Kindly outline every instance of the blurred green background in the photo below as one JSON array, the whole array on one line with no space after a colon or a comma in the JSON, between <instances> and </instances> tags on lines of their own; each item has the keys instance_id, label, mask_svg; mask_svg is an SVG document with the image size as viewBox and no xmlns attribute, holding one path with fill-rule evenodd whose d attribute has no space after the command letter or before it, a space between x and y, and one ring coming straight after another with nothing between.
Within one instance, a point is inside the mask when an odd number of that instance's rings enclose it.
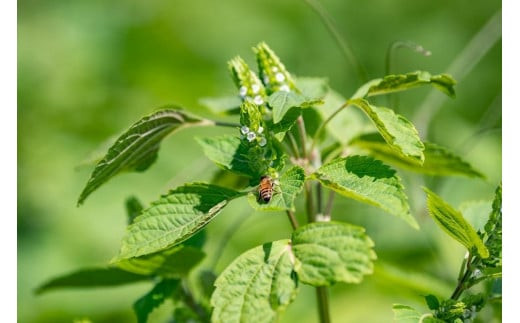
<instances>
[{"instance_id":1,"label":"blurred green background","mask_svg":"<svg viewBox=\"0 0 520 323\"><path fill-rule=\"evenodd\" d=\"M163 143L158 162L145 174L126 174L118 176L92 194L82 207L76 208L76 200L89 176L92 166L77 167L88 154L107 138L120 133L140 117L165 104L175 103L204 116L209 114L198 102L199 97L236 94L225 63L238 53L253 65L254 57L249 48L264 40L277 52L291 73L301 76L327 76L332 87L347 97L361 84L354 69L344 58L317 15L302 1L184 1L18 0L18 318L20 322L71 322L76 319L89 318L95 322L134 322L131 304L152 286L145 283L109 289L59 291L39 296L33 294L34 288L51 277L80 268L106 264L116 253L125 228L124 199L133 193L147 204L169 189L189 181L209 180L217 168L205 158L193 137L223 133L222 129L188 129L169 138ZM461 178L425 178L400 171L410 196L410 203L423 230L416 232L398 219L369 206L337 198L334 218L365 226L375 242L378 259L375 273L359 285L338 284L331 288L331 312L335 322L388 322L392 320L392 303L403 303L425 310L421 295L431 292L447 297L453 288L464 250L436 227L426 213L421 185L426 184L455 206L469 200L490 200L501 177L501 42L491 43L484 39L473 51L491 46L457 83L457 99L444 101L427 127L419 127L422 138L450 147L487 176L486 180ZM337 22L338 28L372 79L384 75L386 50L393 40L412 40L433 52L429 58L405 50L398 51L393 72L406 72L420 69L436 73L446 72L472 38L501 7L501 1L442 0L438 1L357 1L323 0L323 4ZM243 251L264 242L287 237L291 228L283 213L253 213L245 200L233 202L207 228L208 262L227 228L240 216L249 215L228 243L216 269L221 270ZM300 295L283 316L282 322L317 322L314 291L303 285ZM399 95L399 112L413 120L431 89L423 88ZM152 314L152 321L165 322L173 308L170 304ZM483 322L492 314L489 309L482 313Z\"/></svg>"}]
</instances>

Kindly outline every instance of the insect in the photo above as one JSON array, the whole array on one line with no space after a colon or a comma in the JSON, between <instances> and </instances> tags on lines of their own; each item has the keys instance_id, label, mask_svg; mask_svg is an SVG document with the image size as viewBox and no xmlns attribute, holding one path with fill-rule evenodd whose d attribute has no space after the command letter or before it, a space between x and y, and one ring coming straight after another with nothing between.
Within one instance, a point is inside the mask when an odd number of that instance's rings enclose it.
<instances>
[{"instance_id":1,"label":"insect","mask_svg":"<svg viewBox=\"0 0 520 323\"><path fill-rule=\"evenodd\" d=\"M258 189L259 195L259 199L260 199L267 203L271 200L273 193L273 189L274 183L271 177L266 175L265 175L261 177L260 182Z\"/></svg>"}]
</instances>

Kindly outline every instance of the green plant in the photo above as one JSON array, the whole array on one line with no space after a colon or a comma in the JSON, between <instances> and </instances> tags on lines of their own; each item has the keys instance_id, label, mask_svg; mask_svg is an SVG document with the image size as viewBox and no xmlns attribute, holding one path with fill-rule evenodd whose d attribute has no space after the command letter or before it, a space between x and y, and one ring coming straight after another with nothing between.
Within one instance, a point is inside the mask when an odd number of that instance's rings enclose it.
<instances>
[{"instance_id":1,"label":"green plant","mask_svg":"<svg viewBox=\"0 0 520 323\"><path fill-rule=\"evenodd\" d=\"M375 206L419 229L417 221L411 214L404 188L398 175L386 162L412 171L430 175L458 175L476 177L483 176L459 157L440 146L422 141L412 123L391 109L371 104L372 97L429 85L454 98L454 80L447 74L434 75L421 71L400 75L390 75L367 82L347 100L328 87L326 78L294 78L271 49L264 42L255 47L259 76L238 56L228 63L240 96L203 99L203 103L216 114L239 115L239 123L217 121L195 116L177 107L165 107L139 120L117 139L96 166L78 201L79 206L93 192L115 175L125 171L145 171L157 159L160 143L168 135L187 126L219 126L236 128L237 134L197 139L207 157L222 169L215 183L189 183L171 190L144 209L135 197L127 200L129 223L118 254L107 267L82 270L50 281L39 288L38 293L64 287L109 286L145 280L154 281L154 287L133 305L139 322L145 322L150 312L168 298L175 302L174 321L179 322L191 320L205 322L273 322L295 298L301 283L316 287L320 322L330 322L327 286L337 283L360 283L365 275L371 274L376 256L373 243L362 227L332 220L333 200L336 194ZM286 239L268 242L259 240L259 246L240 255L218 276L210 270L195 268L204 256L204 227L232 201L246 197L253 210L285 212L293 229ZM467 267L482 266L495 255L488 241L497 241L497 237L486 230L479 236L456 227L445 225L470 250ZM272 178L273 196L265 201L259 198L258 186L263 175ZM300 226L297 220L295 201L302 192L307 223ZM217 184L236 174L230 185L226 187ZM467 288L468 278L461 279L461 289ZM483 244L477 242L487 234Z\"/></svg>"}]
</instances>

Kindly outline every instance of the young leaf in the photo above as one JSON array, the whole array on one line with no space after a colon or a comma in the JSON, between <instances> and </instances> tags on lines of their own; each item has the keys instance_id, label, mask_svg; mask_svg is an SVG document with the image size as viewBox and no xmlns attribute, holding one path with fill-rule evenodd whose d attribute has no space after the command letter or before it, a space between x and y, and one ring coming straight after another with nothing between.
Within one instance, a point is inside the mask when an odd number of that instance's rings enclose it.
<instances>
[{"instance_id":1,"label":"young leaf","mask_svg":"<svg viewBox=\"0 0 520 323\"><path fill-rule=\"evenodd\" d=\"M273 121L275 124L280 122L291 108L304 108L312 106L316 104L324 103L321 99L312 98L308 98L300 94L293 92L278 91L272 94L268 97L267 101L269 105L272 109L273 115Z\"/></svg>"},{"instance_id":2,"label":"young leaf","mask_svg":"<svg viewBox=\"0 0 520 323\"><path fill-rule=\"evenodd\" d=\"M273 194L271 199L268 203L264 202L259 202L259 195L257 191L252 192L248 194L248 200L250 204L255 210L270 211L274 211L295 210L294 201L296 197L302 190L305 179L304 170L298 166L294 166L283 174L280 178L278 184L275 183L273 189Z\"/></svg>"},{"instance_id":3,"label":"young leaf","mask_svg":"<svg viewBox=\"0 0 520 323\"><path fill-rule=\"evenodd\" d=\"M109 149L106 155L96 166L78 200L78 205L82 204L85 199L95 190L111 178L121 172L126 171L144 171L156 160L161 142L165 137L173 132L188 126L201 125L209 125L213 123L208 120L204 120L197 117L191 116L180 110L168 109L164 109L156 112L143 118L130 127L125 133L121 135L113 145Z\"/></svg>"},{"instance_id":4,"label":"young leaf","mask_svg":"<svg viewBox=\"0 0 520 323\"><path fill-rule=\"evenodd\" d=\"M207 108L212 112L216 114L234 115L239 113L239 107L242 101L238 96L224 96L222 97L208 97L199 99L199 103L203 106Z\"/></svg>"},{"instance_id":5,"label":"young leaf","mask_svg":"<svg viewBox=\"0 0 520 323\"><path fill-rule=\"evenodd\" d=\"M483 258L487 258L489 254L488 250L476 232L464 218L460 212L456 210L434 193L427 188L423 188L427 195L427 205L430 214L435 221L446 233L466 247L470 251L476 249L479 255Z\"/></svg>"},{"instance_id":6,"label":"young leaf","mask_svg":"<svg viewBox=\"0 0 520 323\"><path fill-rule=\"evenodd\" d=\"M355 146L368 150L370 154L377 158L404 169L433 176L441 176L458 175L472 177L484 177L480 172L476 170L467 162L460 157L454 154L447 149L436 144L424 142L424 162L422 165L419 161L407 158L403 158L397 151L393 149L387 144L379 133L372 133L362 135L352 140L349 144Z\"/></svg>"},{"instance_id":7,"label":"young leaf","mask_svg":"<svg viewBox=\"0 0 520 323\"><path fill-rule=\"evenodd\" d=\"M126 234L123 239L119 255L116 261L140 256L153 253L171 247L184 241L200 230L209 222L233 199L242 195L243 193L217 186L204 183L191 183L174 189L156 201L128 226Z\"/></svg>"},{"instance_id":8,"label":"young leaf","mask_svg":"<svg viewBox=\"0 0 520 323\"><path fill-rule=\"evenodd\" d=\"M114 264L127 272L131 272L142 275L155 276L159 276L169 278L179 278L187 276L191 269L201 261L205 256L204 252L196 248L190 247L178 246L166 250L151 254L141 256L136 258L124 259Z\"/></svg>"},{"instance_id":9,"label":"young leaf","mask_svg":"<svg viewBox=\"0 0 520 323\"><path fill-rule=\"evenodd\" d=\"M419 323L420 321L421 315L418 311L411 307L406 305L397 304L393 304L392 310L394 313L394 321L398 323Z\"/></svg>"},{"instance_id":10,"label":"young leaf","mask_svg":"<svg viewBox=\"0 0 520 323\"><path fill-rule=\"evenodd\" d=\"M163 279L154 286L150 291L140 298L134 303L133 308L136 314L138 323L147 323L149 314L156 308L160 306L164 301L172 295L175 290L179 285L180 281L173 279Z\"/></svg>"},{"instance_id":11,"label":"young leaf","mask_svg":"<svg viewBox=\"0 0 520 323\"><path fill-rule=\"evenodd\" d=\"M340 222L316 222L301 227L294 231L292 237L292 251L301 264L296 270L299 279L304 283L314 286L328 286L337 282L356 283L361 282L363 276L373 272L373 262L376 258L376 254L372 248L374 244L366 234L364 228Z\"/></svg>"},{"instance_id":12,"label":"young leaf","mask_svg":"<svg viewBox=\"0 0 520 323\"><path fill-rule=\"evenodd\" d=\"M132 283L149 279L150 277L132 273L116 268L90 268L86 269L82 269L50 280L37 288L35 292L37 295L54 289L73 288L85 288L106 287L115 286Z\"/></svg>"},{"instance_id":13,"label":"young leaf","mask_svg":"<svg viewBox=\"0 0 520 323\"><path fill-rule=\"evenodd\" d=\"M401 115L395 114L393 110L383 107L377 107L370 104L365 100L361 99L349 100L349 105L355 105L365 112L373 122L379 132L392 149L393 149L405 158L410 159L421 164L425 161L423 151L425 147L419 138L418 133L413 124Z\"/></svg>"},{"instance_id":14,"label":"young leaf","mask_svg":"<svg viewBox=\"0 0 520 323\"><path fill-rule=\"evenodd\" d=\"M127 212L128 224L131 224L135 218L136 217L140 214L143 209L143 207L139 200L134 196L131 196L126 199L125 203L125 207Z\"/></svg>"},{"instance_id":15,"label":"young leaf","mask_svg":"<svg viewBox=\"0 0 520 323\"><path fill-rule=\"evenodd\" d=\"M451 76L447 74L431 75L430 73L423 71L410 72L412 73L396 75L388 75L383 78L370 81L358 89L353 98L360 98L373 96L408 90L409 89L425 85L431 85L447 95L451 97L455 97L454 85L457 83Z\"/></svg>"},{"instance_id":16,"label":"young leaf","mask_svg":"<svg viewBox=\"0 0 520 323\"><path fill-rule=\"evenodd\" d=\"M211 299L211 303L214 308L212 316L212 322L275 322L278 316L295 297L297 292L297 280L293 270L294 264L289 240L280 240L259 246L243 253L230 264L217 279L215 283L216 288Z\"/></svg>"},{"instance_id":17,"label":"young leaf","mask_svg":"<svg viewBox=\"0 0 520 323\"><path fill-rule=\"evenodd\" d=\"M349 156L349 157L336 159L318 169L312 176L314 178L318 180L325 186L347 197L376 206L388 212L393 215L400 217L413 227L418 229L418 225L416 221L410 213L409 207L405 193L399 177L396 176L395 171L388 166L379 161L367 156Z\"/></svg>"}]
</instances>

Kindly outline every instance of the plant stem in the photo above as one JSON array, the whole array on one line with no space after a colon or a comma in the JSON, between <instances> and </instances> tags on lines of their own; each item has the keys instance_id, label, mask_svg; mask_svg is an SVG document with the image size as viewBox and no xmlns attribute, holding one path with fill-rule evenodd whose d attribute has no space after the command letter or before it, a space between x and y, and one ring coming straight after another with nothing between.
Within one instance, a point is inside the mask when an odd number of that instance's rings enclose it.
<instances>
[{"instance_id":1,"label":"plant stem","mask_svg":"<svg viewBox=\"0 0 520 323\"><path fill-rule=\"evenodd\" d=\"M298 131L300 136L301 146L302 152L302 156L306 158L307 157L306 142L306 131L304 121L302 116L299 116L297 120Z\"/></svg>"},{"instance_id":2,"label":"plant stem","mask_svg":"<svg viewBox=\"0 0 520 323\"><path fill-rule=\"evenodd\" d=\"M326 208L325 206L324 216L326 216L330 217L333 205L334 197L335 197L335 193L334 191L330 191L330 194L329 192Z\"/></svg>"},{"instance_id":3,"label":"plant stem","mask_svg":"<svg viewBox=\"0 0 520 323\"><path fill-rule=\"evenodd\" d=\"M293 212L289 210L286 211L288 218L290 222L293 229L294 230L296 230L297 229L299 225Z\"/></svg>"},{"instance_id":4,"label":"plant stem","mask_svg":"<svg viewBox=\"0 0 520 323\"><path fill-rule=\"evenodd\" d=\"M300 157L300 156L296 141L292 133L291 132L287 132L287 136L289 139L291 146L291 148L293 152L295 158L299 159Z\"/></svg>"},{"instance_id":5,"label":"plant stem","mask_svg":"<svg viewBox=\"0 0 520 323\"><path fill-rule=\"evenodd\" d=\"M467 280L471 277L472 271L471 267L472 261L472 257L471 252L468 256L466 264L466 268L464 274L458 279L458 283L452 295L451 294L451 299L456 300L457 300L465 289L466 287L465 285Z\"/></svg>"},{"instance_id":6,"label":"plant stem","mask_svg":"<svg viewBox=\"0 0 520 323\"><path fill-rule=\"evenodd\" d=\"M310 150L311 151L315 148L316 144L321 133L325 128L325 127L340 111L344 108L349 105L349 101L347 99L347 102L346 102L342 105L335 111L323 122L320 125L316 131L314 136L312 142Z\"/></svg>"},{"instance_id":7,"label":"plant stem","mask_svg":"<svg viewBox=\"0 0 520 323\"><path fill-rule=\"evenodd\" d=\"M230 122L218 121L213 121L214 123L214 125L218 126L229 127L233 127L240 128L241 125L237 123Z\"/></svg>"},{"instance_id":8,"label":"plant stem","mask_svg":"<svg viewBox=\"0 0 520 323\"><path fill-rule=\"evenodd\" d=\"M188 307L192 309L194 313L198 315L200 319L204 322L209 320L208 314L201 305L196 302L192 294L189 289L185 280L183 280L181 289L184 302Z\"/></svg>"},{"instance_id":9,"label":"plant stem","mask_svg":"<svg viewBox=\"0 0 520 323\"><path fill-rule=\"evenodd\" d=\"M332 18L325 9L321 5L317 0L304 0L311 9L315 11L321 19L324 24L336 42L342 53L348 62L354 67L357 72L359 80L363 83L367 81L367 74L364 68L356 58L351 49L346 42L342 37L336 27L334 22Z\"/></svg>"},{"instance_id":10,"label":"plant stem","mask_svg":"<svg viewBox=\"0 0 520 323\"><path fill-rule=\"evenodd\" d=\"M318 301L319 311L320 322L323 323L330 323L329 303L328 298L328 292L327 287L316 287L316 293Z\"/></svg>"},{"instance_id":11,"label":"plant stem","mask_svg":"<svg viewBox=\"0 0 520 323\"><path fill-rule=\"evenodd\" d=\"M304 186L305 192L306 209L307 217L307 222L310 223L315 222L314 210L314 206L312 196L312 190L311 183L307 181Z\"/></svg>"},{"instance_id":12,"label":"plant stem","mask_svg":"<svg viewBox=\"0 0 520 323\"><path fill-rule=\"evenodd\" d=\"M321 183L318 182L316 185L316 196L317 208L316 206L317 212L318 214L322 214L323 216L322 209L323 211L322 204L322 187Z\"/></svg>"}]
</instances>

